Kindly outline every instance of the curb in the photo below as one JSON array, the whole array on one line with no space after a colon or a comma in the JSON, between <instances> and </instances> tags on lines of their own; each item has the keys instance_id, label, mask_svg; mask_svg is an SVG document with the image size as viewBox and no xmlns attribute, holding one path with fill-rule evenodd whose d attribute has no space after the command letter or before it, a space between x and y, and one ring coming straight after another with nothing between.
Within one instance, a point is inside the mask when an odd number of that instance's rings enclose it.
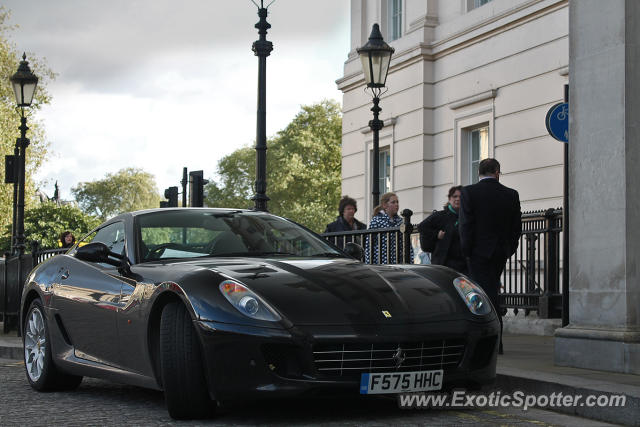
<instances>
[{"instance_id":1,"label":"curb","mask_svg":"<svg viewBox=\"0 0 640 427\"><path fill-rule=\"evenodd\" d=\"M23 356L23 349L21 341L19 337L4 338L0 337L0 358L9 359L22 360Z\"/></svg>"},{"instance_id":2,"label":"curb","mask_svg":"<svg viewBox=\"0 0 640 427\"><path fill-rule=\"evenodd\" d=\"M573 384L567 381L561 382L560 378L531 378L533 372L529 371L526 375L522 375L518 372L502 372L497 374L496 381L492 388L500 391L504 394L512 394L517 391L538 396L543 395L550 396L554 393L573 396L581 395L584 400L590 395L601 396L624 395L626 399L625 405L616 407L610 406L601 407L597 406L589 407L583 402L576 406L536 406L538 408L610 423L614 423L631 426L640 426L640 420L638 416L640 412L640 391L638 387L584 380L577 381ZM516 369L505 369L502 371L519 371ZM585 384L579 385L580 381Z\"/></svg>"}]
</instances>

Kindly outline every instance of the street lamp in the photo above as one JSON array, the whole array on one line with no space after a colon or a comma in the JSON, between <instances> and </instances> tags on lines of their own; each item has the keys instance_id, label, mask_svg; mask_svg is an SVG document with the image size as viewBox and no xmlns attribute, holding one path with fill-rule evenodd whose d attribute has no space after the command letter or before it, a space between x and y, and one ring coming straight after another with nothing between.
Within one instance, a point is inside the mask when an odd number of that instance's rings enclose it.
<instances>
[{"instance_id":1,"label":"street lamp","mask_svg":"<svg viewBox=\"0 0 640 427\"><path fill-rule=\"evenodd\" d=\"M17 106L20 110L21 114L20 137L16 141L16 148L15 152L18 153L17 165L18 171L18 190L17 203L15 247L18 251L18 255L23 255L25 248L24 223L24 205L26 150L30 142L26 135L28 129L24 112L24 107L30 107L34 96L38 81L38 78L32 73L26 60L26 54L23 53L22 61L20 63L17 72L10 78L16 99Z\"/></svg>"},{"instance_id":2,"label":"street lamp","mask_svg":"<svg viewBox=\"0 0 640 427\"><path fill-rule=\"evenodd\" d=\"M262 0L260 0L260 7L254 2L258 9L259 21L255 26L258 30L260 36L258 40L253 43L252 48L255 55L259 57L258 84L257 115L256 146L256 175L254 202L254 209L260 211L267 211L267 202L269 199L266 194L267 181L266 180L266 152L267 148L266 139L266 60L273 48L272 42L266 40L267 30L272 26L266 21L268 7L272 4L274 0L265 8Z\"/></svg>"},{"instance_id":3,"label":"street lamp","mask_svg":"<svg viewBox=\"0 0 640 427\"><path fill-rule=\"evenodd\" d=\"M387 91L384 90L390 62L394 49L384 42L378 23L374 23L373 27L367 43L363 47L356 49L361 59L366 85L371 91L373 98L373 106L371 110L374 116L373 120L369 121L369 126L373 132L373 183L372 187L373 207L377 206L379 202L379 130L383 128L384 122L378 118L381 110L378 104L380 95Z\"/></svg>"}]
</instances>

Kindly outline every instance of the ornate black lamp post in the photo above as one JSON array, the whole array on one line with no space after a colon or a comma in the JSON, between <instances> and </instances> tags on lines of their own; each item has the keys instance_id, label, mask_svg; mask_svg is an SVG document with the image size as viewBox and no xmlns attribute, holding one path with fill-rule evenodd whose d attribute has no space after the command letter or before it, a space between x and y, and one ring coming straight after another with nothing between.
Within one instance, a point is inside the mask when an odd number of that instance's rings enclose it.
<instances>
[{"instance_id":1,"label":"ornate black lamp post","mask_svg":"<svg viewBox=\"0 0 640 427\"><path fill-rule=\"evenodd\" d=\"M390 62L394 49L385 42L380 32L379 26L376 22L373 26L368 42L362 47L357 49L359 55L361 60L366 84L371 91L373 98L373 106L371 110L374 116L373 120L369 121L369 125L373 133L373 168L372 175L373 183L372 187L373 207L377 206L379 202L379 130L383 128L384 122L378 118L381 110L378 104L380 95L387 91L384 90Z\"/></svg>"},{"instance_id":2,"label":"ornate black lamp post","mask_svg":"<svg viewBox=\"0 0 640 427\"><path fill-rule=\"evenodd\" d=\"M26 60L26 54L23 54L23 58L16 73L10 78L16 98L17 107L20 111L21 115L20 136L16 141L16 152L18 152L17 166L18 170L18 185L15 246L19 255L23 255L25 248L24 223L25 170L26 158L26 150L30 142L26 135L28 129L24 112L25 106L30 108L38 82L38 78L32 73Z\"/></svg>"},{"instance_id":3,"label":"ornate black lamp post","mask_svg":"<svg viewBox=\"0 0 640 427\"><path fill-rule=\"evenodd\" d=\"M273 1L265 8L262 0L260 0L260 6L251 0L258 8L258 13L260 20L255 26L258 30L260 36L259 40L255 41L252 46L253 53L259 57L258 84L257 115L256 152L256 176L254 201L254 209L260 211L267 211L267 202L269 199L266 194L267 181L266 180L266 152L267 148L266 139L266 60L273 48L272 42L266 40L267 30L272 26L266 21L268 8L273 2Z\"/></svg>"}]
</instances>

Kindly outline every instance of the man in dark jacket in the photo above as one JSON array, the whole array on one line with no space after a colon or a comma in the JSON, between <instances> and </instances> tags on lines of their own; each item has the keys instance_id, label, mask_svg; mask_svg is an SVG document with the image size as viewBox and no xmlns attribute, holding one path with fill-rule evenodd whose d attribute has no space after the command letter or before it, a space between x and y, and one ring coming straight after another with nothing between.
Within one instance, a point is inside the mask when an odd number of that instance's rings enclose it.
<instances>
[{"instance_id":1,"label":"man in dark jacket","mask_svg":"<svg viewBox=\"0 0 640 427\"><path fill-rule=\"evenodd\" d=\"M521 212L518 192L499 183L500 165L497 160L490 158L481 161L478 170L480 178L478 183L462 188L459 230L463 255L468 258L470 277L485 290L499 314L501 313L498 296L501 276L508 258L516 252L521 234ZM502 342L499 350L502 352Z\"/></svg>"}]
</instances>

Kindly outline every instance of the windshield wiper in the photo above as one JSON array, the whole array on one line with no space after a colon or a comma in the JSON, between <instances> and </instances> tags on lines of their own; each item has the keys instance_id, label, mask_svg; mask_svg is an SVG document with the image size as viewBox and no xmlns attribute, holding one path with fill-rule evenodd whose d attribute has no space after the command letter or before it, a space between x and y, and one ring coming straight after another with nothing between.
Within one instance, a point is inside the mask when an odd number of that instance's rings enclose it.
<instances>
[{"instance_id":1,"label":"windshield wiper","mask_svg":"<svg viewBox=\"0 0 640 427\"><path fill-rule=\"evenodd\" d=\"M339 258L345 257L345 255L335 252L324 252L322 253L318 253L310 255L313 256L323 256L332 258L336 258L341 257Z\"/></svg>"},{"instance_id":2,"label":"windshield wiper","mask_svg":"<svg viewBox=\"0 0 640 427\"><path fill-rule=\"evenodd\" d=\"M287 252L271 251L253 252L237 252L221 253L209 255L212 257L246 257L267 256L279 255L286 256L300 256L297 254Z\"/></svg>"},{"instance_id":3,"label":"windshield wiper","mask_svg":"<svg viewBox=\"0 0 640 427\"><path fill-rule=\"evenodd\" d=\"M277 251L264 251L260 252L251 252L247 253L247 256L266 256L274 255L295 256L300 256L299 254Z\"/></svg>"}]
</instances>

